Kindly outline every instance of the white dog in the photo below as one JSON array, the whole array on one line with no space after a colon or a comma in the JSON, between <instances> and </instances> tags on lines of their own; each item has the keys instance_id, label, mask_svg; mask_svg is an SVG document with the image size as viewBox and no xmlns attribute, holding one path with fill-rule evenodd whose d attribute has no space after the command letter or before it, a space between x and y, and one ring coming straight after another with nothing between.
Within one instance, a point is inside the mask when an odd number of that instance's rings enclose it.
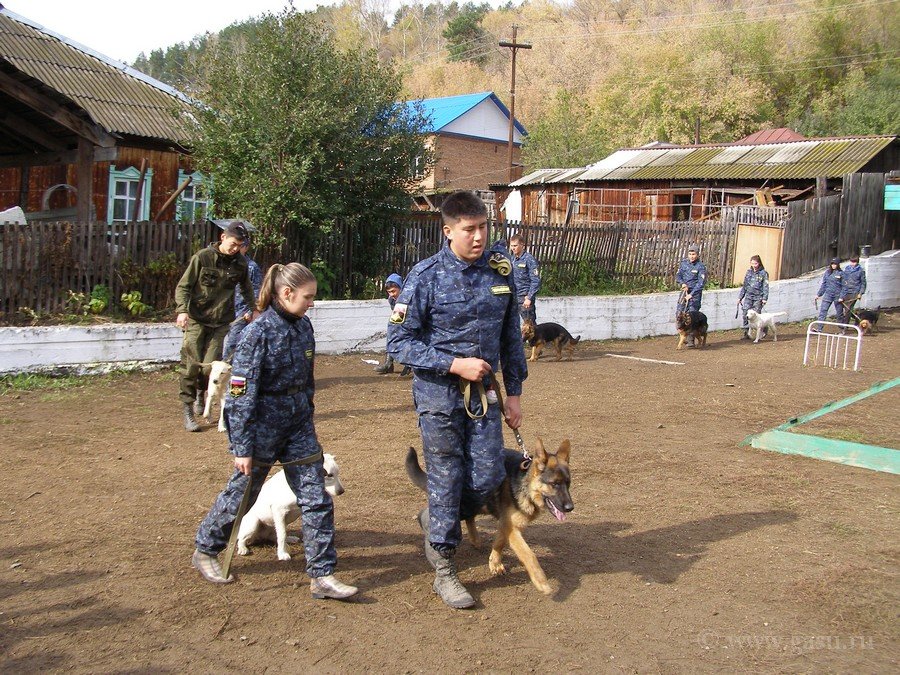
<instances>
[{"instance_id":1,"label":"white dog","mask_svg":"<svg viewBox=\"0 0 900 675\"><path fill-rule=\"evenodd\" d=\"M222 432L226 431L224 420L224 408L226 397L230 388L230 379L233 367L229 363L217 360L207 364L203 364L204 371L208 364L209 370L207 395L203 415L209 423L213 402L218 401L220 408L218 431Z\"/></svg>"},{"instance_id":2,"label":"white dog","mask_svg":"<svg viewBox=\"0 0 900 675\"><path fill-rule=\"evenodd\" d=\"M775 318L779 316L787 315L787 312L767 313L769 312L758 312L752 309L748 309L747 316L749 330L755 332L755 338L754 343L758 343L764 332L772 331L773 341L777 341L777 335Z\"/></svg>"},{"instance_id":3,"label":"white dog","mask_svg":"<svg viewBox=\"0 0 900 675\"><path fill-rule=\"evenodd\" d=\"M238 536L238 553L247 556L250 552L248 546L256 541L263 539L271 541L273 530L276 538L278 559L284 561L290 560L291 556L287 549L287 543L297 543L298 538L286 535L286 526L300 517L301 511L297 503L297 498L287 482L285 473L282 469L264 484L255 503L242 519ZM338 496L345 492L339 478L339 468L332 454L324 453L325 490L332 496Z\"/></svg>"}]
</instances>

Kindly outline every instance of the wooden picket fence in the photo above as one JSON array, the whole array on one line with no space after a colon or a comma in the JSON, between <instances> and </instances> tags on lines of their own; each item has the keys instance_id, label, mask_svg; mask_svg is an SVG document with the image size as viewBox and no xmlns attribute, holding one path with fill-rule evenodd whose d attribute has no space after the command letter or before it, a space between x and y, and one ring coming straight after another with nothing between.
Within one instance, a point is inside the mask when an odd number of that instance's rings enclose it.
<instances>
[{"instance_id":1,"label":"wooden picket fence","mask_svg":"<svg viewBox=\"0 0 900 675\"><path fill-rule=\"evenodd\" d=\"M143 302L160 311L174 306L174 288L192 254L218 237L219 232L212 223L145 223L120 224L59 222L22 225L0 224L0 316L10 316L25 307L36 313L60 313L72 310L68 292L89 294L97 284L107 287L113 303L118 304L122 293L140 290ZM712 281L720 282L731 274L735 223L720 220L703 222L647 222L579 223L568 226L511 222L490 222L490 241L505 239L517 231L527 238L530 252L563 283L586 264L604 270L608 275L626 285L655 280L660 284L674 284L674 274L690 243L699 244ZM330 297L362 297L363 291L377 288L388 273L397 272L404 276L419 261L437 252L444 242L439 216L405 216L384 224L337 222L327 232L316 234L314 239L289 232L281 246L256 249L255 258L264 270L274 262L299 261L311 266L322 275Z\"/></svg>"}]
</instances>

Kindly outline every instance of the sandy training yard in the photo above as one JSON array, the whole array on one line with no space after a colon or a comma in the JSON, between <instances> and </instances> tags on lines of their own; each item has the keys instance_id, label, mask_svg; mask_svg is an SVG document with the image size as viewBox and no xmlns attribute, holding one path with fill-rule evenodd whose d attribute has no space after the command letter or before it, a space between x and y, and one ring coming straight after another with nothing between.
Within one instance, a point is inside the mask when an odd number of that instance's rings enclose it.
<instances>
[{"instance_id":1,"label":"sandy training yard","mask_svg":"<svg viewBox=\"0 0 900 675\"><path fill-rule=\"evenodd\" d=\"M785 325L777 343L749 344L735 331L711 334L707 349L675 352L675 337L580 344L573 362L531 364L523 403L526 444L541 436L551 447L571 438L574 511L564 524L544 515L526 533L556 591L547 598L532 588L521 565L507 552L508 576L491 578L484 551L464 543L458 555L461 578L479 601L472 611L451 611L434 594L414 515L424 502L402 469L406 447L419 444L408 380L374 374L358 355L317 357L317 428L322 445L339 459L346 494L336 499L340 575L362 589L357 602L312 601L299 545L291 562L278 562L270 545L236 561L237 582L222 588L205 583L189 565L195 529L231 470L225 440L211 425L198 435L183 432L175 376L171 371L95 380L66 390L10 393L0 396L4 478L0 501L0 668L5 671L194 672L361 672L732 672L897 671L898 647L898 476L737 446L742 439L900 374L900 315L882 317L879 334L864 341L861 373L802 367L803 328ZM900 392L896 389L834 414L801 431L900 448ZM680 366L607 357L607 353L686 362ZM490 535L494 525L485 517L479 527Z\"/></svg>"}]
</instances>

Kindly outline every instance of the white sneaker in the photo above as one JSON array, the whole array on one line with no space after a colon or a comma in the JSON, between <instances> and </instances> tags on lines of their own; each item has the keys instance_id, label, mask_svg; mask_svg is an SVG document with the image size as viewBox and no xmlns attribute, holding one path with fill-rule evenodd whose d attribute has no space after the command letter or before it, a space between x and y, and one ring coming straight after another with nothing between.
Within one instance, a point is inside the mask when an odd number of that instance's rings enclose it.
<instances>
[{"instance_id":1,"label":"white sneaker","mask_svg":"<svg viewBox=\"0 0 900 675\"><path fill-rule=\"evenodd\" d=\"M345 584L340 581L333 574L322 577L310 579L310 588L313 599L323 599L327 598L336 599L345 599L355 595L358 591L357 587Z\"/></svg>"}]
</instances>

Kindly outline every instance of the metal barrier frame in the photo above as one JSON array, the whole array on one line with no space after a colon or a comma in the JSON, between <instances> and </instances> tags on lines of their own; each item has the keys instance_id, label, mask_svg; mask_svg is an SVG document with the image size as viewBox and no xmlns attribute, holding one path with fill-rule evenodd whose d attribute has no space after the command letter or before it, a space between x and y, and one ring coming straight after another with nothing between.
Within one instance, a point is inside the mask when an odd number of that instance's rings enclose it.
<instances>
[{"instance_id":1,"label":"metal barrier frame","mask_svg":"<svg viewBox=\"0 0 900 675\"><path fill-rule=\"evenodd\" d=\"M838 368L839 360L844 371L848 369L851 342L856 342L855 355L853 362L853 371L859 370L863 332L857 325L825 321L813 321L807 327L803 366L809 365L811 337L815 336L815 351L812 365L818 365L821 351L824 367ZM824 326L834 326L840 330L836 333L824 331ZM845 335L847 329L852 329L856 335ZM843 350L843 358L841 362L841 350ZM813 327L819 325L818 329Z\"/></svg>"}]
</instances>

